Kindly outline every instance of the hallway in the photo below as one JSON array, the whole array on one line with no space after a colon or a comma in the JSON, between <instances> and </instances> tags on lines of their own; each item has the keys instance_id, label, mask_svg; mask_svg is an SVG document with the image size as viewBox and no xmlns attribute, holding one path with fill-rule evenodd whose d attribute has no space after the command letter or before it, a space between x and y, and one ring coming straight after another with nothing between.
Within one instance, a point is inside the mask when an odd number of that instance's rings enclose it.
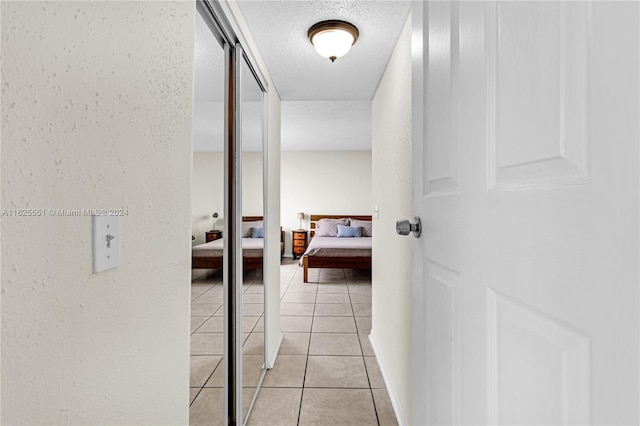
<instances>
[{"instance_id":1,"label":"hallway","mask_svg":"<svg viewBox=\"0 0 640 426\"><path fill-rule=\"evenodd\" d=\"M329 424L390 425L397 424L382 376L368 338L371 325L371 277L357 272L340 269L318 269L310 271L310 283L302 284L302 270L294 260L286 259L281 266L281 285L286 288L281 305L281 325L284 336L274 368L268 371L249 420L248 425L325 425ZM196 343L201 339L198 335L211 330L207 324L216 318L215 311L208 318L195 316L206 305L197 301L216 301L221 292L220 279L215 277L199 279L192 286L192 359L190 424L211 424L217 420L220 405L215 403L221 394L216 372L221 368L220 357L203 353ZM254 282L245 285L245 295L255 292L261 287Z\"/></svg>"}]
</instances>

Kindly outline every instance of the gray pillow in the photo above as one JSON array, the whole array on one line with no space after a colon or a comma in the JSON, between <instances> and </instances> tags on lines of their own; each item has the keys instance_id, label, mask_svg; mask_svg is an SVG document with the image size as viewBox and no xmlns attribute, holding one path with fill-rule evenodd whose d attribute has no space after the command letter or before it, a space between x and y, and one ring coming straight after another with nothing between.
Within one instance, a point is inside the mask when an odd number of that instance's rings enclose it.
<instances>
[{"instance_id":1,"label":"gray pillow","mask_svg":"<svg viewBox=\"0 0 640 426\"><path fill-rule=\"evenodd\" d=\"M315 236L324 237L336 237L338 232L337 229L337 225L342 225L346 226L349 225L349 220L346 218L341 218L339 219L320 219L316 224L315 232Z\"/></svg>"},{"instance_id":2,"label":"gray pillow","mask_svg":"<svg viewBox=\"0 0 640 426\"><path fill-rule=\"evenodd\" d=\"M261 220L259 221L243 221L242 224L242 237L245 238L251 238L252 236L252 228L257 227L255 228L263 227L263 221Z\"/></svg>"},{"instance_id":3,"label":"gray pillow","mask_svg":"<svg viewBox=\"0 0 640 426\"><path fill-rule=\"evenodd\" d=\"M372 237L372 221L366 221L354 219L350 219L350 225L354 227L361 227L362 229L362 236L365 237Z\"/></svg>"}]
</instances>

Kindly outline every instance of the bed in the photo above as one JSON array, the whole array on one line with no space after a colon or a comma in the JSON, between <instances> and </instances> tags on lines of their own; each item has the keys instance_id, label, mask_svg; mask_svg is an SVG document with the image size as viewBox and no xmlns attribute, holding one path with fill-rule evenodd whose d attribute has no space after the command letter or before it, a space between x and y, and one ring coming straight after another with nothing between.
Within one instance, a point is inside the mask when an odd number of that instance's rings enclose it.
<instances>
[{"instance_id":1,"label":"bed","mask_svg":"<svg viewBox=\"0 0 640 426\"><path fill-rule=\"evenodd\" d=\"M346 218L357 221L371 222L373 216L351 215L311 215L311 240L306 250L301 259L303 268L303 279L304 283L308 283L308 272L309 268L342 268L365 269L371 270L371 237L339 238L332 236L317 236L315 235L318 224L321 219L341 219ZM371 236L371 230L370 225L367 234Z\"/></svg>"},{"instance_id":2,"label":"bed","mask_svg":"<svg viewBox=\"0 0 640 426\"><path fill-rule=\"evenodd\" d=\"M223 269L223 238L221 238L210 242L192 247L192 269ZM256 269L262 269L263 263L263 258L264 238L252 238L248 236L243 236L242 240L243 260L243 267L245 270ZM263 216L245 216L242 218L243 224L243 233L247 232L251 232L251 228L263 228Z\"/></svg>"}]
</instances>

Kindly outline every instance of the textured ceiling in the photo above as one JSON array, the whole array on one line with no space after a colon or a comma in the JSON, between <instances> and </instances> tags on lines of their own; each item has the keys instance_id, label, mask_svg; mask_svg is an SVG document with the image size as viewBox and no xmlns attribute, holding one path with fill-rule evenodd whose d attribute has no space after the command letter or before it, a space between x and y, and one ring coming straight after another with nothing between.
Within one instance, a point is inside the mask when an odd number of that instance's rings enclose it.
<instances>
[{"instance_id":1,"label":"textured ceiling","mask_svg":"<svg viewBox=\"0 0 640 426\"><path fill-rule=\"evenodd\" d=\"M239 0L238 3L276 87L283 101L302 100L368 100L372 98L410 10L410 3L406 1L373 1L369 0L331 1L269 1ZM330 19L339 19L353 23L360 31L359 39L348 54L333 63L317 54L307 37L307 30L317 22Z\"/></svg>"},{"instance_id":2,"label":"textured ceiling","mask_svg":"<svg viewBox=\"0 0 640 426\"><path fill-rule=\"evenodd\" d=\"M282 150L314 151L371 150L371 101L410 10L410 3L406 1L383 1L361 0L339 1L304 1L238 0L240 8L282 100ZM194 151L218 151L222 149L223 130L222 103L224 82L222 49L199 15L196 19L195 72L195 93L193 135ZM360 32L359 40L348 54L333 63L317 54L307 37L308 28L319 20L338 19L349 21L357 26ZM245 149L254 150L259 149L260 129L257 104L244 118L253 117L244 130Z\"/></svg>"}]
</instances>

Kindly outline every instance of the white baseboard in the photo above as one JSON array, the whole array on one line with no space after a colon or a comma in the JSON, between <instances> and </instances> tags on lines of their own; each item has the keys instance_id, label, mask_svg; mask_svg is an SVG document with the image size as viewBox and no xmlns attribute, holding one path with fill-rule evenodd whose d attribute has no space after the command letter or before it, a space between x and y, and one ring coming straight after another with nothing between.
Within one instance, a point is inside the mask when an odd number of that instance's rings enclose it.
<instances>
[{"instance_id":1,"label":"white baseboard","mask_svg":"<svg viewBox=\"0 0 640 426\"><path fill-rule=\"evenodd\" d=\"M271 353L268 354L267 365L267 369L272 369L275 364L276 358L283 339L283 334L281 330L279 330L277 335L276 338L276 344L273 349Z\"/></svg>"},{"instance_id":2,"label":"white baseboard","mask_svg":"<svg viewBox=\"0 0 640 426\"><path fill-rule=\"evenodd\" d=\"M408 424L406 420L404 410L396 392L390 380L386 362L385 361L381 351L374 336L373 329L370 335L368 336L378 363L382 375L388 392L397 421L399 426L407 426Z\"/></svg>"}]
</instances>

